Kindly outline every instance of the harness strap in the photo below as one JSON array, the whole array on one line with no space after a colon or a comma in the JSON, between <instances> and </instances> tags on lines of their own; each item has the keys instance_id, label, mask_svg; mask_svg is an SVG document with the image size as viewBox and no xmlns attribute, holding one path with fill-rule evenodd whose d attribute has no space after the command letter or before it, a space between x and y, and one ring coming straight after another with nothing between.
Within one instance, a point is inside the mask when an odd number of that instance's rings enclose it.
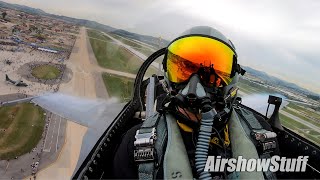
<instances>
[{"instance_id":1,"label":"harness strap","mask_svg":"<svg viewBox=\"0 0 320 180\"><path fill-rule=\"evenodd\" d=\"M155 147L154 149L156 138L156 132L157 134L155 127L159 121L159 117L157 113L144 121L141 127L136 133L134 145L135 147L134 153L134 157L136 162L139 163L138 171L139 175L139 179L154 179L154 166Z\"/></svg>"},{"instance_id":2,"label":"harness strap","mask_svg":"<svg viewBox=\"0 0 320 180\"><path fill-rule=\"evenodd\" d=\"M165 152L163 167L164 169L164 179L193 179L193 178L192 172L189 160L183 140L177 123L174 117L170 114L166 114L166 120L168 132L168 139L167 146Z\"/></svg>"},{"instance_id":3,"label":"harness strap","mask_svg":"<svg viewBox=\"0 0 320 180\"><path fill-rule=\"evenodd\" d=\"M165 145L167 137L167 130L165 126L164 116L156 113L144 121L140 129L136 132L135 151L135 160L138 164L139 179L155 179L158 171L159 170L158 166L163 158L163 148Z\"/></svg>"},{"instance_id":4,"label":"harness strap","mask_svg":"<svg viewBox=\"0 0 320 180\"><path fill-rule=\"evenodd\" d=\"M155 113L155 114L146 119L143 123L141 127L141 132L144 132L143 128L144 129L147 131L148 131L147 129L149 128L156 127L157 123L158 123L161 116L157 113Z\"/></svg>"},{"instance_id":5,"label":"harness strap","mask_svg":"<svg viewBox=\"0 0 320 180\"><path fill-rule=\"evenodd\" d=\"M277 179L276 174L270 171L270 169L267 170L269 171L264 172L264 174L267 180L268 179ZM260 158L265 159L271 158L270 154L268 153L266 154L264 154L260 155Z\"/></svg>"},{"instance_id":6,"label":"harness strap","mask_svg":"<svg viewBox=\"0 0 320 180\"><path fill-rule=\"evenodd\" d=\"M230 130L230 138L231 142L232 156L235 158L239 158L237 157L241 156L246 159L255 158L253 159L258 159L259 155L255 147L255 145L252 141L245 128L246 128L246 123L242 124L243 120L240 120L240 115L234 109L231 114L231 116L228 123ZM234 172L233 176L227 178L244 179L264 179L263 173L258 171L249 172L245 171L242 171L238 172Z\"/></svg>"},{"instance_id":7,"label":"harness strap","mask_svg":"<svg viewBox=\"0 0 320 180\"><path fill-rule=\"evenodd\" d=\"M247 111L244 111L241 107L240 109L236 109L245 122L246 122L251 130L259 130L263 129L263 128L260 123L254 116L251 112Z\"/></svg>"},{"instance_id":8,"label":"harness strap","mask_svg":"<svg viewBox=\"0 0 320 180\"><path fill-rule=\"evenodd\" d=\"M259 157L262 158L266 159L267 158L271 158L271 154L276 147L276 141L272 138L276 138L276 133L267 130L263 128L259 121L255 117L252 112L246 110L242 108L238 108L240 109L236 109L237 112L240 116L247 126L248 130L245 132L250 136L251 136L252 141L255 145L258 151ZM277 179L275 173L274 173L269 170L268 171L263 173L266 179Z\"/></svg>"}]
</instances>

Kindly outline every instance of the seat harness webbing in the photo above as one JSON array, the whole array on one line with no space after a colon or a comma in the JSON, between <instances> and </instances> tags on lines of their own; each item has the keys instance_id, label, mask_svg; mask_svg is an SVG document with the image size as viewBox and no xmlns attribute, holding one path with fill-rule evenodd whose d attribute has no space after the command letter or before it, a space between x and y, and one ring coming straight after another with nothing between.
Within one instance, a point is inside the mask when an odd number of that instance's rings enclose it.
<instances>
[{"instance_id":1,"label":"seat harness webbing","mask_svg":"<svg viewBox=\"0 0 320 180\"><path fill-rule=\"evenodd\" d=\"M139 170L139 179L155 179L155 174L156 166L158 166L159 162L162 158L163 154L163 148L158 147L162 147L165 142L167 134L165 126L165 123L163 119L163 116L157 113L144 121L140 129L136 133L135 137L136 139L134 143L135 148L134 153L134 159L139 165L138 172Z\"/></svg>"},{"instance_id":2,"label":"seat harness webbing","mask_svg":"<svg viewBox=\"0 0 320 180\"><path fill-rule=\"evenodd\" d=\"M245 132L250 136L252 141L255 145L257 149L260 158L264 159L271 158L271 154L277 146L275 139L277 135L275 132L269 131L263 128L262 126L255 116L249 111L244 109L244 108L238 107L240 108L235 108L236 112L240 115L242 121L246 124L249 129L250 130ZM272 173L269 169L268 171L264 173L266 179L277 179L275 173Z\"/></svg>"},{"instance_id":3,"label":"seat harness webbing","mask_svg":"<svg viewBox=\"0 0 320 180\"><path fill-rule=\"evenodd\" d=\"M140 129L136 133L134 145L135 146L134 155L135 162L138 163L138 167L139 179L156 179L159 169L163 168L163 175L164 179L181 178L192 179L193 177L192 172L186 150L180 132L179 128L174 117L168 113L161 114L157 113L144 121ZM163 163L163 167L158 166Z\"/></svg>"}]
</instances>

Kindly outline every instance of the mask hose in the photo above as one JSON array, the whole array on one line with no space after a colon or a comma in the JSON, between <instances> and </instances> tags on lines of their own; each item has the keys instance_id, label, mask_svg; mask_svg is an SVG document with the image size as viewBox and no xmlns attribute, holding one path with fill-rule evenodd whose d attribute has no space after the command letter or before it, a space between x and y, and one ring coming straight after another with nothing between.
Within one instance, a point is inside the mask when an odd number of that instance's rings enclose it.
<instances>
[{"instance_id":1,"label":"mask hose","mask_svg":"<svg viewBox=\"0 0 320 180\"><path fill-rule=\"evenodd\" d=\"M202 118L201 122L200 127L197 144L196 143L195 161L196 169L199 176L199 179L204 180L208 180L212 179L210 172L205 172L204 170L206 163L208 155L209 145L212 132L212 129L214 118L217 113L215 110L211 108L211 110L206 112L202 112Z\"/></svg>"}]
</instances>

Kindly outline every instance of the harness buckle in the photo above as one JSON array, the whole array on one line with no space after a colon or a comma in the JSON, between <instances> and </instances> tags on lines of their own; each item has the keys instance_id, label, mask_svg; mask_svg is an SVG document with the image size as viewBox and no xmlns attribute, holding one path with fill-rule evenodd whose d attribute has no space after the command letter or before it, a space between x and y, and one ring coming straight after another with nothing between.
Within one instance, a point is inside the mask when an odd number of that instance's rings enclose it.
<instances>
[{"instance_id":1,"label":"harness buckle","mask_svg":"<svg viewBox=\"0 0 320 180\"><path fill-rule=\"evenodd\" d=\"M269 131L261 132L254 131L253 134L253 135L255 139L256 140L262 142L269 140L267 139L276 138L277 136L277 134L273 132Z\"/></svg>"},{"instance_id":2,"label":"harness buckle","mask_svg":"<svg viewBox=\"0 0 320 180\"><path fill-rule=\"evenodd\" d=\"M139 131L142 129L136 131L135 139L134 144L135 148L134 153L134 160L137 162L153 161L155 158L155 148L154 148L156 137L156 130L154 126L151 130L151 132L143 132Z\"/></svg>"},{"instance_id":3,"label":"harness buckle","mask_svg":"<svg viewBox=\"0 0 320 180\"><path fill-rule=\"evenodd\" d=\"M253 131L252 135L254 139L258 142L258 150L262 153L268 153L273 151L277 147L276 143L274 139L275 138L277 137L277 134L273 132L269 131Z\"/></svg>"},{"instance_id":4,"label":"harness buckle","mask_svg":"<svg viewBox=\"0 0 320 180\"><path fill-rule=\"evenodd\" d=\"M262 143L262 150L264 151L268 151L276 148L276 142L274 141L268 141L270 142L266 142Z\"/></svg>"}]
</instances>

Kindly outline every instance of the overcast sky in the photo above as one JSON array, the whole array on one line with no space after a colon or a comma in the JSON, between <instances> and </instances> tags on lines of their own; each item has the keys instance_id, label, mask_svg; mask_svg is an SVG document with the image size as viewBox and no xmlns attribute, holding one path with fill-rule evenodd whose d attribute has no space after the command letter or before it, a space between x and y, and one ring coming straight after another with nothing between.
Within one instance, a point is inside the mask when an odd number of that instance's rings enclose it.
<instances>
[{"instance_id":1,"label":"overcast sky","mask_svg":"<svg viewBox=\"0 0 320 180\"><path fill-rule=\"evenodd\" d=\"M320 0L263 0L255 1L247 0L225 1L217 0L174 0L65 0L4 0L7 2L21 4L41 9L47 12L57 14L93 20L108 25L147 35L160 36L169 40L177 36L187 28L198 25L206 25L214 27L223 33L232 40L236 47L238 52L240 64L246 65L291 82L311 90L320 94L320 59Z\"/></svg>"}]
</instances>

